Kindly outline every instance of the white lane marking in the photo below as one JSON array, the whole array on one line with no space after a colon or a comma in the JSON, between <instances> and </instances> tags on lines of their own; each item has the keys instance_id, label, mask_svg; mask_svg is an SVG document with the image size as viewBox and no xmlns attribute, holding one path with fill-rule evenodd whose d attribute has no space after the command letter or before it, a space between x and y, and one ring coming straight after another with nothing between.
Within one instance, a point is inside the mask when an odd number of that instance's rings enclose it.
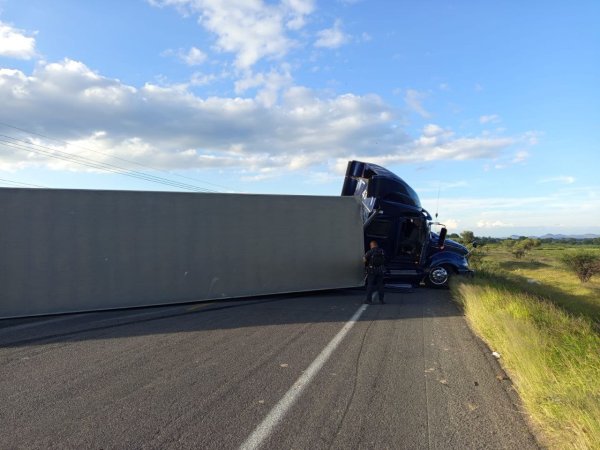
<instances>
[{"instance_id":1,"label":"white lane marking","mask_svg":"<svg viewBox=\"0 0 600 450\"><path fill-rule=\"evenodd\" d=\"M368 305L362 305L354 314L351 318L322 351L277 404L273 407L269 413L240 447L240 450L249 450L258 449L271 434L277 425L287 413L305 389L329 358L348 332L366 309Z\"/></svg>"}]
</instances>

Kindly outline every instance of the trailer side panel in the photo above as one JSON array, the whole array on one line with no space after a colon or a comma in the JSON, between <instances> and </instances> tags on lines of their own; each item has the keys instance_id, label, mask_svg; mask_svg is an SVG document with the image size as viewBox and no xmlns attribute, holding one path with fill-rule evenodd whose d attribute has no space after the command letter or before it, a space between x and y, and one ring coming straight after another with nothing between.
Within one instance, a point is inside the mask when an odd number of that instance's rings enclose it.
<instances>
[{"instance_id":1,"label":"trailer side panel","mask_svg":"<svg viewBox=\"0 0 600 450\"><path fill-rule=\"evenodd\" d=\"M352 197L329 197L110 191L21 189L0 189L0 318L141 306L355 286L362 284L363 231L359 203Z\"/></svg>"}]
</instances>

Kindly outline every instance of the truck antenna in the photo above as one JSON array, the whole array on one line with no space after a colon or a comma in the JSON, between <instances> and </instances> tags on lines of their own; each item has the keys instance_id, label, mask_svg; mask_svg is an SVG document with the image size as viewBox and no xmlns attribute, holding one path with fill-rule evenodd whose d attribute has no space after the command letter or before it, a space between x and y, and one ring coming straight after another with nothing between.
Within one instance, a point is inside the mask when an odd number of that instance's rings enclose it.
<instances>
[{"instance_id":1,"label":"truck antenna","mask_svg":"<svg viewBox=\"0 0 600 450\"><path fill-rule=\"evenodd\" d=\"M438 186L438 191L437 200L436 209L435 218L437 221L438 216L439 206L439 201L441 185L441 181Z\"/></svg>"}]
</instances>

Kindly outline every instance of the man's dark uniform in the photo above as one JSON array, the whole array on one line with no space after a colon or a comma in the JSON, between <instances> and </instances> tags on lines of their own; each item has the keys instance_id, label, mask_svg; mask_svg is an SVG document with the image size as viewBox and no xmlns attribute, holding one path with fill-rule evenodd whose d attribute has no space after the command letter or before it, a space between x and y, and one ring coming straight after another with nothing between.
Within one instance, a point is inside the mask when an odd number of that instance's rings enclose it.
<instances>
[{"instance_id":1,"label":"man's dark uniform","mask_svg":"<svg viewBox=\"0 0 600 450\"><path fill-rule=\"evenodd\" d=\"M373 265L373 258L376 253L380 253L382 257L379 259L384 259L384 253L382 249L378 247L374 247L367 251L365 255L367 278L366 298L365 303L372 303L372 296L376 289L378 291L379 299L382 304L384 303L384 278L385 266L382 264L378 266Z\"/></svg>"}]
</instances>

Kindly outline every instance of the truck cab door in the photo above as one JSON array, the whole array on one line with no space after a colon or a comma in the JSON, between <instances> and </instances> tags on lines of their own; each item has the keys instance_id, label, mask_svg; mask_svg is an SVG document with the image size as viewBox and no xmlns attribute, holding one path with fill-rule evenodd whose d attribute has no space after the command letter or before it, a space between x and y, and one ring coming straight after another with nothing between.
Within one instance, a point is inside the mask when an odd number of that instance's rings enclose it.
<instances>
[{"instance_id":1,"label":"truck cab door","mask_svg":"<svg viewBox=\"0 0 600 450\"><path fill-rule=\"evenodd\" d=\"M383 217L377 217L367 225L365 229L365 252L369 247L369 242L373 240L377 241L378 245L383 249L386 255L386 259L389 261L390 257L393 257L394 253L395 239L394 233L395 227L395 223L394 219Z\"/></svg>"},{"instance_id":2,"label":"truck cab door","mask_svg":"<svg viewBox=\"0 0 600 450\"><path fill-rule=\"evenodd\" d=\"M423 217L413 216L398 217L397 226L397 234L394 260L403 268L415 268L419 267L422 255L424 251L424 245L428 233L427 222Z\"/></svg>"}]
</instances>

